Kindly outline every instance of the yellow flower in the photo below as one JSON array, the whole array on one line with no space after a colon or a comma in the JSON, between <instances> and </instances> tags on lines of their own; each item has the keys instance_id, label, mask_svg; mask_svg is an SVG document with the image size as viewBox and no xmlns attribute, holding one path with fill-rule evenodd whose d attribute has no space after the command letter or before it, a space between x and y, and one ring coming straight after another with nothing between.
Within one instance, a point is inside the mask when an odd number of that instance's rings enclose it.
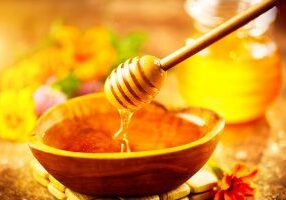
<instances>
[{"instance_id":1,"label":"yellow flower","mask_svg":"<svg viewBox=\"0 0 286 200\"><path fill-rule=\"evenodd\" d=\"M27 88L19 91L11 90L7 90L0 92L0 137L7 139L18 141L23 141L27 138L35 124L36 120L36 116L34 112L34 104L32 98L32 90Z\"/></svg>"},{"instance_id":2,"label":"yellow flower","mask_svg":"<svg viewBox=\"0 0 286 200\"><path fill-rule=\"evenodd\" d=\"M66 25L65 25L60 24L53 27L52 27L50 35L52 41L56 43L56 46L60 47L73 45L80 35L80 31L77 27Z\"/></svg>"},{"instance_id":3,"label":"yellow flower","mask_svg":"<svg viewBox=\"0 0 286 200\"><path fill-rule=\"evenodd\" d=\"M5 68L1 73L0 71L0 90L9 90L7 89L16 90L20 90L25 87L32 87L36 88L38 86L47 78L46 76L45 69L42 68L37 62L30 58L23 60L13 66Z\"/></svg>"}]
</instances>

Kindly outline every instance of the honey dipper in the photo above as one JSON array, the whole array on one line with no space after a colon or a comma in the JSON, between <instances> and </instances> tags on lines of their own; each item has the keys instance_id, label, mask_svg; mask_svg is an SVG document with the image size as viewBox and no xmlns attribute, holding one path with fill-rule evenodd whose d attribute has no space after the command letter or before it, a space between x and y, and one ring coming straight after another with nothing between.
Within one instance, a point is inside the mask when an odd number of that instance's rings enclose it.
<instances>
[{"instance_id":1,"label":"honey dipper","mask_svg":"<svg viewBox=\"0 0 286 200\"><path fill-rule=\"evenodd\" d=\"M189 45L187 45L179 49L167 56L161 59L148 55L141 57L136 57L132 59L129 59L125 62L119 65L110 75L106 80L104 88L106 96L110 103L119 109L128 109L133 111L138 109L145 104L150 102L158 93L163 83L166 76L166 71L181 62L229 34L270 9L275 6L278 0L265 0L251 7L245 11L231 18L219 26L199 38Z\"/></svg>"}]
</instances>

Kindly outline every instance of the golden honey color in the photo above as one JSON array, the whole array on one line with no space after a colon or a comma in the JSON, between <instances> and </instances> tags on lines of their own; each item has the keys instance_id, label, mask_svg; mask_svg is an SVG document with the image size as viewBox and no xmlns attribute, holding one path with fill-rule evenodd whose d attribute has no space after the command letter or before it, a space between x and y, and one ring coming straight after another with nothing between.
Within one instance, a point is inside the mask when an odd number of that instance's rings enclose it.
<instances>
[{"instance_id":1,"label":"golden honey color","mask_svg":"<svg viewBox=\"0 0 286 200\"><path fill-rule=\"evenodd\" d=\"M167 192L184 183L204 165L216 147L221 132L224 126L224 121L213 112L205 109L193 108L169 111L162 106L150 104L136 113L131 123L129 135L130 143L134 145L134 141L138 141L136 149L142 151L134 151L129 153L111 152L76 152L63 149L62 144L70 141L75 147L79 142L78 138L70 137L69 141L62 137L70 135L79 136L74 132L69 131L78 125L83 126L86 122L97 126L98 130L110 129L109 133L114 133L119 125L119 117L116 110L106 99L103 93L82 96L55 106L40 117L33 132L33 136L29 144L33 154L46 170L50 174L65 186L77 192L87 194L105 196L147 196ZM62 126L52 134L46 132L71 119L70 126ZM90 115L96 116L100 120L89 119ZM166 145L166 140L170 141L167 147L161 146L162 142ZM84 140L87 133L83 131L82 135ZM193 131L199 128L199 132ZM139 130L143 134L137 134ZM137 131L133 132L135 127ZM188 135L190 140L186 139Z\"/></svg>"},{"instance_id":2,"label":"golden honey color","mask_svg":"<svg viewBox=\"0 0 286 200\"><path fill-rule=\"evenodd\" d=\"M280 57L275 44L267 35L262 35L255 37L251 36L248 31L242 29L235 32L189 59L182 63L180 67L177 67L177 75L181 94L188 105L204 107L212 109L222 115L228 123L237 123L249 121L257 118L263 115L267 109L279 94L282 80Z\"/></svg>"},{"instance_id":3,"label":"golden honey color","mask_svg":"<svg viewBox=\"0 0 286 200\"><path fill-rule=\"evenodd\" d=\"M128 109L133 111L137 110L146 104L150 103L153 99L158 93L164 82L166 76L166 72L161 68L160 63L158 58L148 55L144 55L146 56L132 58L119 65L109 76L105 82L104 90L107 98L112 105L119 109Z\"/></svg>"}]
</instances>

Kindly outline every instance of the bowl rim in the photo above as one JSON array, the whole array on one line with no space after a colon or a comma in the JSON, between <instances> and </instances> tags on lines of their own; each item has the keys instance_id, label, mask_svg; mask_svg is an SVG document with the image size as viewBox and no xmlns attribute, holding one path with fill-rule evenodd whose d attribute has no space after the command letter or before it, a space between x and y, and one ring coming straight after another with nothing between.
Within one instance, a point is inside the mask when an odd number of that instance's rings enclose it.
<instances>
[{"instance_id":1,"label":"bowl rim","mask_svg":"<svg viewBox=\"0 0 286 200\"><path fill-rule=\"evenodd\" d=\"M209 114L214 116L217 120L217 121L211 130L206 134L202 137L196 140L186 144L168 148L153 150L142 151L136 152L127 152L125 153L117 152L97 153L79 152L68 151L56 148L45 144L41 142L38 135L32 135L28 143L29 147L36 150L55 155L60 156L76 158L95 159L122 159L135 158L155 156L173 153L177 152L196 147L205 143L211 140L221 133L225 125L225 121L215 112L209 109L197 107L188 107L180 110L184 111L190 109L190 110L195 109L205 111ZM103 97L105 93L95 93L89 94L71 99L66 102L65 103L75 102L80 101L84 99L91 99ZM39 118L37 123L59 107L63 105L63 103L54 106L47 111Z\"/></svg>"}]
</instances>

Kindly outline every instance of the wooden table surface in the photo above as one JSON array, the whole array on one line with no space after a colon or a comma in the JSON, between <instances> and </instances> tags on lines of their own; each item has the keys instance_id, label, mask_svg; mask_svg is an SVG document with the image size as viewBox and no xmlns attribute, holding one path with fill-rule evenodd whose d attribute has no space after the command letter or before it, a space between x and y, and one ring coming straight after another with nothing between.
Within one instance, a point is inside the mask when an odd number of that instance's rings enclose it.
<instances>
[{"instance_id":1,"label":"wooden table surface","mask_svg":"<svg viewBox=\"0 0 286 200\"><path fill-rule=\"evenodd\" d=\"M163 2L158 0L150 1L115 0L109 1L90 0L78 1L70 1L66 0L58 1L34 1L30 0L20 1L15 0L11 1L3 0L0 4L0 41L2 45L0 49L3 58L0 63L0 68L13 62L18 53L10 49L29 50L48 30L49 25L55 18L62 17L68 23L84 28L92 26L100 22L112 27L116 30L123 33L136 29L149 33L148 44L144 47L145 52L159 56L164 55L183 44L189 33L190 20L183 10L183 0L168 0ZM256 181L259 189L259 193L256 199L286 199L286 93L285 82L280 96L263 118L247 124L227 126L215 155L220 161L230 165L239 162L244 162L257 165L260 169L260 174ZM40 186L32 179L29 164L32 157L26 144L18 144L0 140L0 200L35 200L40 199L48 200L53 198L46 189ZM286 63L286 39L285 6L283 6L273 32L282 53L284 68ZM145 9L148 10L148 17L145 16Z\"/></svg>"}]
</instances>

